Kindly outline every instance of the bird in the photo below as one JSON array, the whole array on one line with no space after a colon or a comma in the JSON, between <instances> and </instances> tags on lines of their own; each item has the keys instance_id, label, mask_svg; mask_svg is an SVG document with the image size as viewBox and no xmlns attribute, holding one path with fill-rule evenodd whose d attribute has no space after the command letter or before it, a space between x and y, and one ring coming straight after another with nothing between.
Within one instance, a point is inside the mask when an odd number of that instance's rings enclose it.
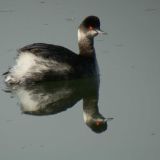
<instances>
[{"instance_id":1,"label":"bird","mask_svg":"<svg viewBox=\"0 0 160 160\"><path fill-rule=\"evenodd\" d=\"M96 16L91 15L85 18L81 23L78 28L78 40L79 52L78 54L69 49L62 46L52 44L40 43L34 43L23 47L18 50L18 54L16 60L16 64L12 67L6 72L4 73L5 77L5 82L10 85L22 85L39 82L44 81L68 80L80 78L98 76L99 74L99 70L96 56L96 52L94 46L94 39L97 35L102 34L108 34L100 29L100 19Z\"/></svg>"}]
</instances>

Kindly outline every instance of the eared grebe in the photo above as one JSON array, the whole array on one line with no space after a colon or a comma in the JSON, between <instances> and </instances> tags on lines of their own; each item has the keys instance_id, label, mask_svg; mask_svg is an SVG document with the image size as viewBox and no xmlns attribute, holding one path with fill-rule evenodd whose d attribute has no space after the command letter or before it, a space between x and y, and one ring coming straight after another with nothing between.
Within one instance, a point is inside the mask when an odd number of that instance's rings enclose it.
<instances>
[{"instance_id":1,"label":"eared grebe","mask_svg":"<svg viewBox=\"0 0 160 160\"><path fill-rule=\"evenodd\" d=\"M5 82L9 84L23 84L30 83L47 80L65 80L84 77L89 77L93 76L98 75L98 67L96 59L95 51L94 46L94 37L100 33L105 34L104 32L100 30L100 21L98 17L94 16L88 16L83 20L78 29L78 33L79 55L70 50L61 46L54 45L41 43L36 43L29 45L25 46L17 51L19 52L16 62L16 65L7 72L5 73L6 77L5 78Z\"/></svg>"}]
</instances>

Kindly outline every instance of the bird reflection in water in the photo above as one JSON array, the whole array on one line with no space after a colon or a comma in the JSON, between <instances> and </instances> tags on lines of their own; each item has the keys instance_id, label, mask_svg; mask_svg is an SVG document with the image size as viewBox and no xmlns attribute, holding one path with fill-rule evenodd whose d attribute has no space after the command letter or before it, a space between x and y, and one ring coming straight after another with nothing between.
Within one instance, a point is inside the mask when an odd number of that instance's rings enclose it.
<instances>
[{"instance_id":1,"label":"bird reflection in water","mask_svg":"<svg viewBox=\"0 0 160 160\"><path fill-rule=\"evenodd\" d=\"M39 84L23 86L9 86L9 89L10 87L12 93L14 93L18 96L20 103L21 109L23 113L33 115L40 115L38 116L56 114L66 110L69 108L73 107L79 100L83 99L83 114L84 120L88 127L90 127L94 132L99 133L104 132L107 128L107 119L102 116L103 115L99 113L98 103L99 93L99 79L95 78L90 78L86 79L68 81L44 82Z\"/></svg>"}]
</instances>

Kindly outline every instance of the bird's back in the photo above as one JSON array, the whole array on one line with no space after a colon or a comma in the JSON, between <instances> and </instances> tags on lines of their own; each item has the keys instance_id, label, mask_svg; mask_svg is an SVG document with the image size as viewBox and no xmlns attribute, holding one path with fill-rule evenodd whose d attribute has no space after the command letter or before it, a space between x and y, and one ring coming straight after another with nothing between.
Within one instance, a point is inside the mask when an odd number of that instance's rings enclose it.
<instances>
[{"instance_id":1,"label":"bird's back","mask_svg":"<svg viewBox=\"0 0 160 160\"><path fill-rule=\"evenodd\" d=\"M41 43L34 43L23 47L18 50L19 54L19 55L25 52L31 53L38 57L40 57L46 59L53 59L59 62L63 62L67 63L67 62L71 64L75 60L76 60L78 55L76 54L72 51L64 47L56 45Z\"/></svg>"}]
</instances>

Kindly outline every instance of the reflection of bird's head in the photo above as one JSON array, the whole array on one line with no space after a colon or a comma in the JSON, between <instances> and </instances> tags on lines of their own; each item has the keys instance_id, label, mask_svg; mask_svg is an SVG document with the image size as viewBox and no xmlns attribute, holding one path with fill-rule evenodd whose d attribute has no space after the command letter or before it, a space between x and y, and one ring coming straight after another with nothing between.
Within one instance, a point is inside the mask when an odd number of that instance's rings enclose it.
<instances>
[{"instance_id":1,"label":"reflection of bird's head","mask_svg":"<svg viewBox=\"0 0 160 160\"><path fill-rule=\"evenodd\" d=\"M104 132L107 128L107 122L105 118L100 114L99 113L91 115L87 114L84 112L83 116L84 114L84 120L88 127L90 127L94 132L99 133Z\"/></svg>"}]
</instances>

